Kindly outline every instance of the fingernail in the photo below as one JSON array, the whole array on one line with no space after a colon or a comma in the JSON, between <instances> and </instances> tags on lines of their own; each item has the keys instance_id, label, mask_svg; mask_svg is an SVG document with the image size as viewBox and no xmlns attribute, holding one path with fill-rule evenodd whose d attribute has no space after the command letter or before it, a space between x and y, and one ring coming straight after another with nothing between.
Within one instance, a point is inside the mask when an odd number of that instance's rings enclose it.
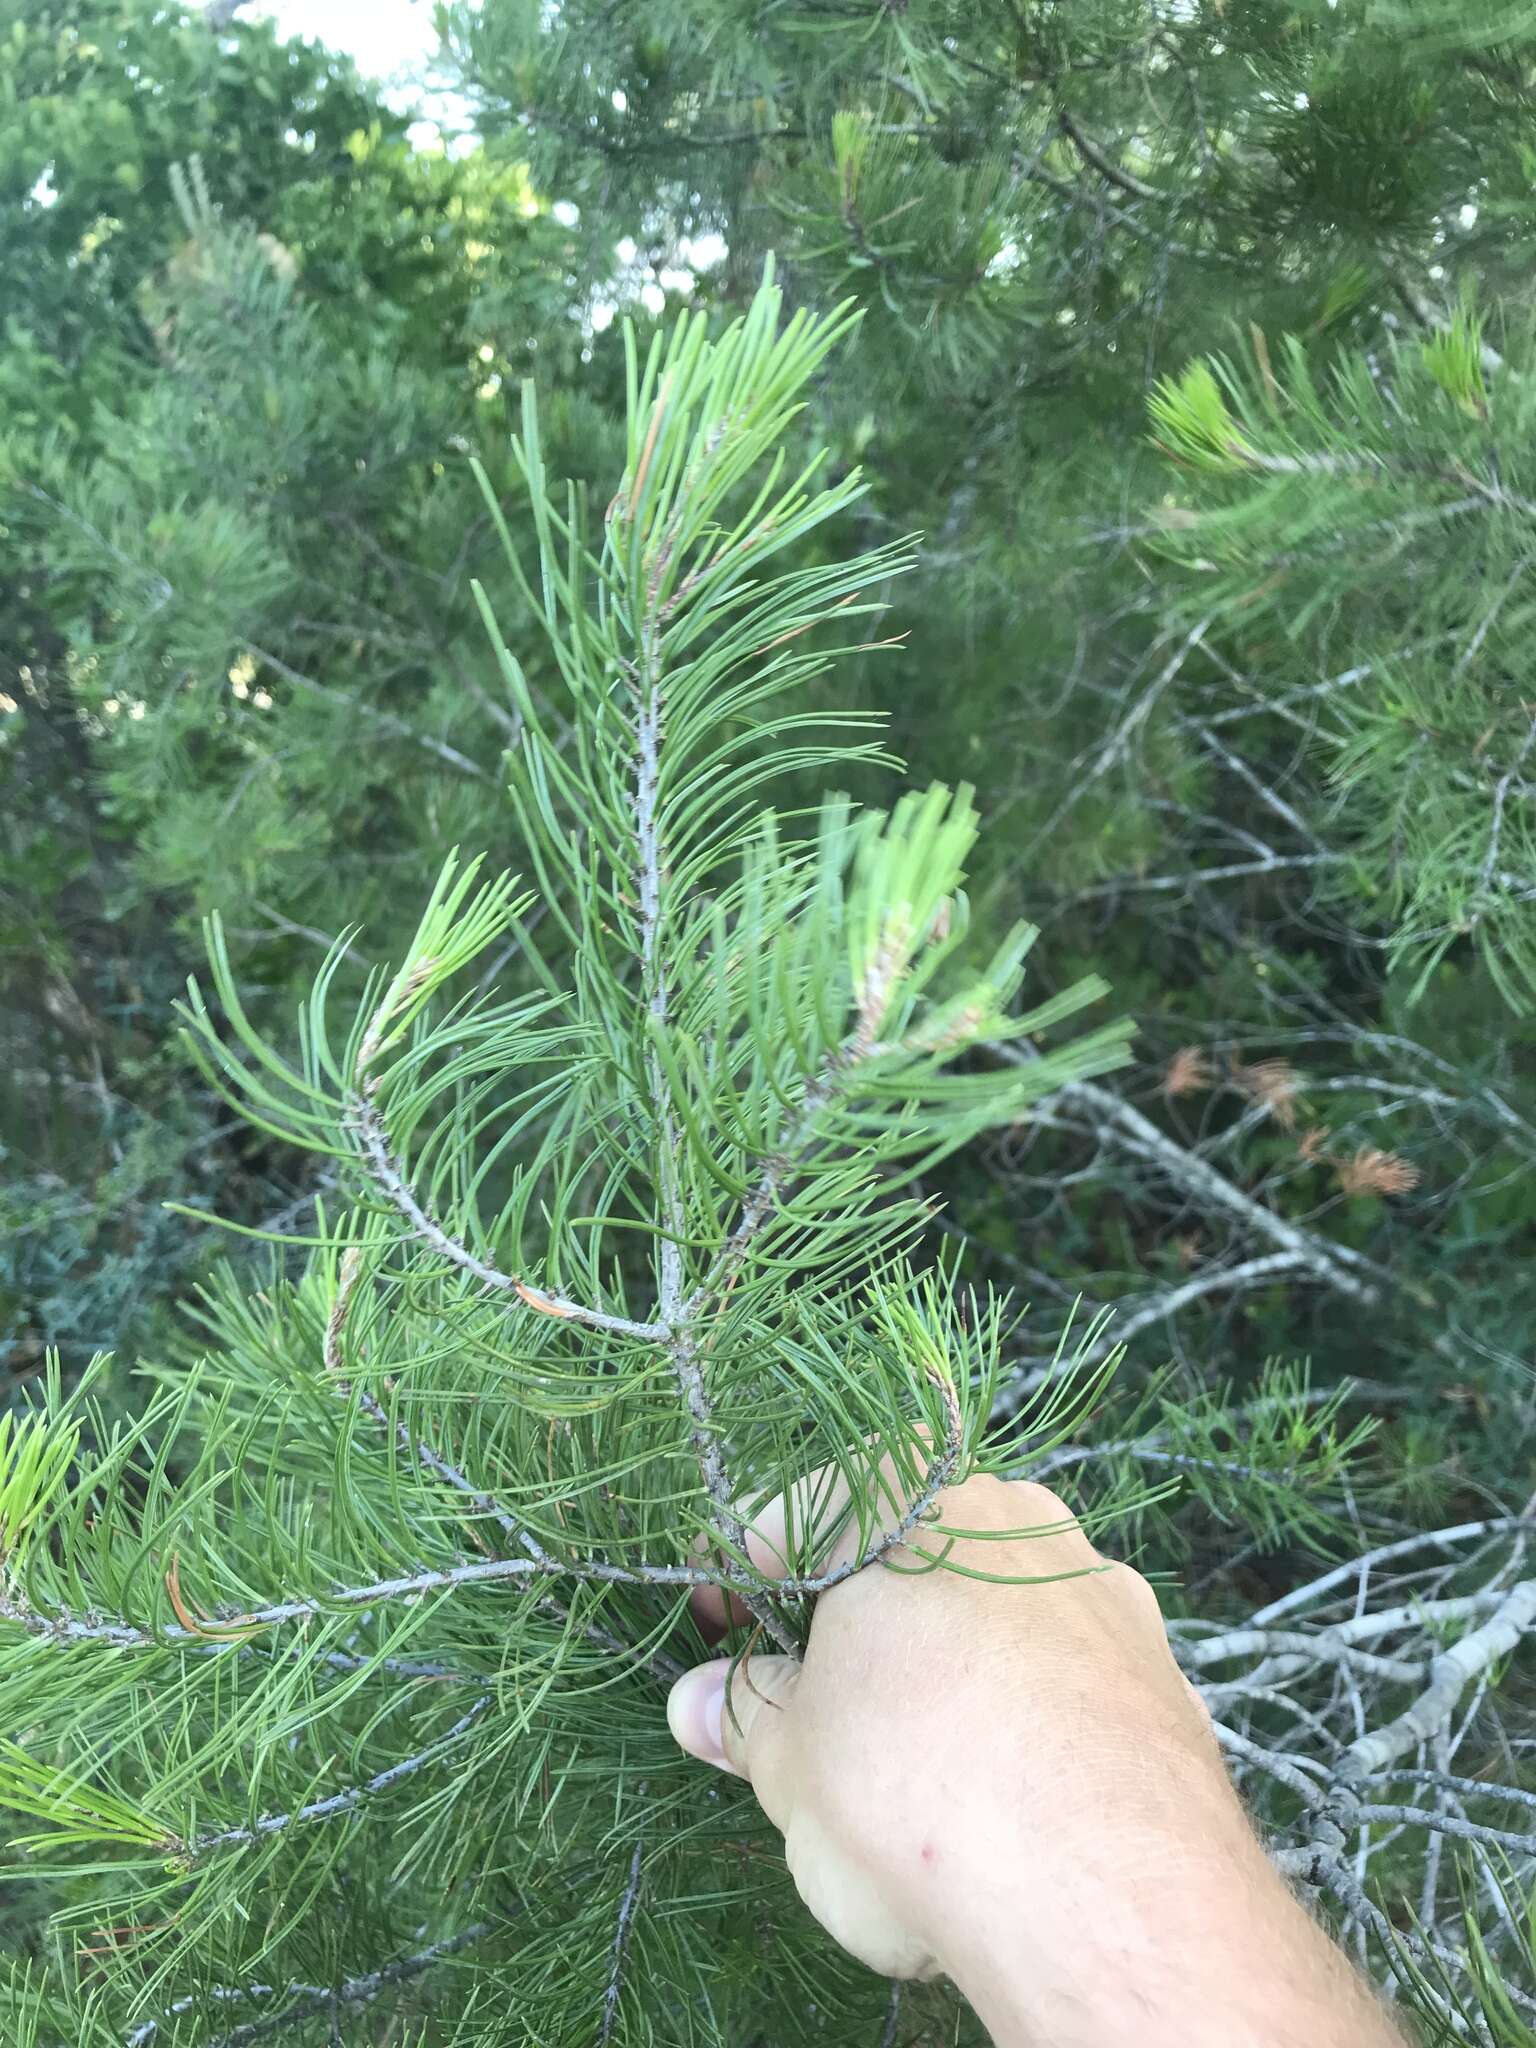
<instances>
[{"instance_id":1,"label":"fingernail","mask_svg":"<svg viewBox=\"0 0 1536 2048\"><path fill-rule=\"evenodd\" d=\"M668 1723L678 1744L688 1753L719 1768L729 1768L723 1744L723 1720L728 1661L698 1667L676 1682L668 1699Z\"/></svg>"}]
</instances>

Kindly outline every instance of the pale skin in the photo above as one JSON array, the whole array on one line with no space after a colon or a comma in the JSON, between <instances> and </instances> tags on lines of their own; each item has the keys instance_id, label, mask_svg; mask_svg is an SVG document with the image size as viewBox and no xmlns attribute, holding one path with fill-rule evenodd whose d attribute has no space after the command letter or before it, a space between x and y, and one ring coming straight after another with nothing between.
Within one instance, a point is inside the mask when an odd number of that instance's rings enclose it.
<instances>
[{"instance_id":1,"label":"pale skin","mask_svg":"<svg viewBox=\"0 0 1536 2048\"><path fill-rule=\"evenodd\" d=\"M728 1661L704 1664L677 1682L667 1706L673 1735L689 1754L746 1779L784 1840L791 1876L810 1911L851 1954L886 1976L952 1978L1001 2048L1405 2048L1406 2039L1373 1992L1272 1869L1227 1776L1201 1704L1173 1662L1154 1592L1135 1570L1102 1557L1056 1495L1039 1486L976 1475L940 1497L941 1529L979 1532L953 1540L952 1561L1033 1584L992 1584L940 1569L915 1575L874 1565L819 1598L804 1664L754 1651L727 1687ZM755 1517L753 1560L764 1572L783 1571L784 1505L776 1501ZM701 1623L719 1632L724 1596L708 1587L693 1596ZM851 1527L827 1552L833 1564L858 1544ZM913 1547L931 1553L949 1539L925 1527Z\"/></svg>"}]
</instances>

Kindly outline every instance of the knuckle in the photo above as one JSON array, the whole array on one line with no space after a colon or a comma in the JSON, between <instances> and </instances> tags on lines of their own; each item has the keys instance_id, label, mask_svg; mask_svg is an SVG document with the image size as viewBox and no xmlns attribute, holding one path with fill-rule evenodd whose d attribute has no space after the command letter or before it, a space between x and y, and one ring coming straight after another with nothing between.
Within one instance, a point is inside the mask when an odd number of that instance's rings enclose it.
<instances>
[{"instance_id":1,"label":"knuckle","mask_svg":"<svg viewBox=\"0 0 1536 2048\"><path fill-rule=\"evenodd\" d=\"M1151 1584L1134 1566L1117 1562L1101 1577L1105 1588L1117 1594L1123 1610L1129 1608L1138 1626L1144 1625L1161 1640L1165 1639L1161 1605Z\"/></svg>"},{"instance_id":2,"label":"knuckle","mask_svg":"<svg viewBox=\"0 0 1536 2048\"><path fill-rule=\"evenodd\" d=\"M1019 1506L1024 1509L1030 1522L1044 1526L1064 1524L1075 1530L1078 1526L1076 1516L1063 1499L1050 1488L1037 1481L1021 1480L1007 1483Z\"/></svg>"}]
</instances>

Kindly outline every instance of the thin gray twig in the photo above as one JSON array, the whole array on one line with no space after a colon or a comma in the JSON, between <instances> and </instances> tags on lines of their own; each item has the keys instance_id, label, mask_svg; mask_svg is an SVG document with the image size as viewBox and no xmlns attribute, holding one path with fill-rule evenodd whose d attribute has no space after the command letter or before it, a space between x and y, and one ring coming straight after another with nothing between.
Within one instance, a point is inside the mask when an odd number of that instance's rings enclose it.
<instances>
[{"instance_id":1,"label":"thin gray twig","mask_svg":"<svg viewBox=\"0 0 1536 2048\"><path fill-rule=\"evenodd\" d=\"M607 2048L618 2016L626 1954L640 1889L643 1844L637 1840L632 1856L626 1888L621 1900L611 1952L609 1974L603 2000L603 2010L597 2048Z\"/></svg>"}]
</instances>

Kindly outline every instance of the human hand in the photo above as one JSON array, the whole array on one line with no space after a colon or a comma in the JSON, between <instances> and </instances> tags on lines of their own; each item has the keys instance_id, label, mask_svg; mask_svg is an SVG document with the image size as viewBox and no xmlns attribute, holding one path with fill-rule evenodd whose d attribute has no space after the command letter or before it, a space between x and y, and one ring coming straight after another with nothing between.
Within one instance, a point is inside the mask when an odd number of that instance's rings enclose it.
<instances>
[{"instance_id":1,"label":"human hand","mask_svg":"<svg viewBox=\"0 0 1536 2048\"><path fill-rule=\"evenodd\" d=\"M785 1839L787 1863L803 1900L832 1935L871 1968L897 1977L952 1976L1004 2048L1096 2048L1135 2035L1141 2048L1220 2042L1222 2048L1401 2048L1378 2003L1271 1870L1227 1778L1202 1705L1172 1660L1155 1595L1136 1571L1102 1557L1059 1499L1042 1487L977 1475L940 1496L938 1517L892 1560L907 1567L947 1547L948 1570L866 1569L819 1597L805 1661L751 1654L727 1688L728 1660L703 1665L676 1683L667 1709L675 1737L689 1753L746 1778ZM752 1560L765 1573L785 1571L785 1506L778 1500L755 1517ZM702 1623L724 1624L724 1595L710 1587L694 1596ZM888 1465L878 1488L887 1527L901 1508ZM827 1553L828 1567L858 1554L852 1523Z\"/></svg>"}]
</instances>

